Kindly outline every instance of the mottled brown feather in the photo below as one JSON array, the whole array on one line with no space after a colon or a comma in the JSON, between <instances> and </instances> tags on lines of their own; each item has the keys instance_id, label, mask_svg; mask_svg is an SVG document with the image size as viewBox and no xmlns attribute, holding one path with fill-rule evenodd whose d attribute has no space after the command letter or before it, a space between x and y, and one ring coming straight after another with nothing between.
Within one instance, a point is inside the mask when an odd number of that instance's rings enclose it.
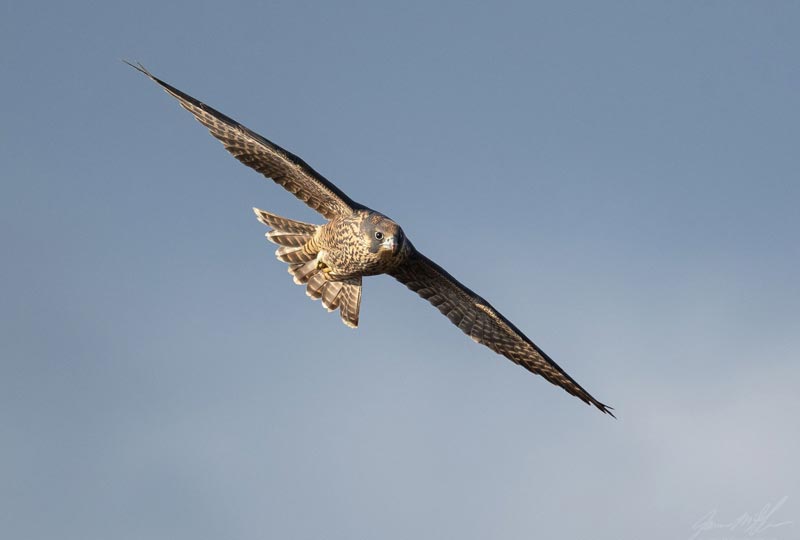
<instances>
[{"instance_id":1,"label":"mottled brown feather","mask_svg":"<svg viewBox=\"0 0 800 540\"><path fill-rule=\"evenodd\" d=\"M339 307L339 296L344 284L339 281L332 281L325 284L323 288L321 300L323 305L329 312L333 311Z\"/></svg>"},{"instance_id":2,"label":"mottled brown feather","mask_svg":"<svg viewBox=\"0 0 800 540\"><path fill-rule=\"evenodd\" d=\"M276 230L275 232L286 233L291 233L313 235L319 227L313 224L288 219L257 208L253 208L254 213L261 223Z\"/></svg>"},{"instance_id":3,"label":"mottled brown feather","mask_svg":"<svg viewBox=\"0 0 800 540\"><path fill-rule=\"evenodd\" d=\"M302 159L242 125L236 121L154 76L142 66L128 63L133 67L151 79L179 101L180 105L187 110L217 138L236 159L279 184L313 209L329 219L349 214L362 206L351 199L324 177L313 169Z\"/></svg>"},{"instance_id":4,"label":"mottled brown feather","mask_svg":"<svg viewBox=\"0 0 800 540\"><path fill-rule=\"evenodd\" d=\"M393 277L426 299L473 340L486 346L570 393L613 417L612 409L594 398L545 353L486 301L459 282L438 265L420 253L415 251L402 266L390 272Z\"/></svg>"},{"instance_id":5,"label":"mottled brown feather","mask_svg":"<svg viewBox=\"0 0 800 540\"><path fill-rule=\"evenodd\" d=\"M310 277L314 274L319 271L317 267L317 262L313 259L305 263L292 264L289 268L289 272L293 277L295 283L299 285L306 284Z\"/></svg>"},{"instance_id":6,"label":"mottled brown feather","mask_svg":"<svg viewBox=\"0 0 800 540\"><path fill-rule=\"evenodd\" d=\"M283 262L294 263L306 262L316 258L316 254L310 253L304 249L304 246L298 246L294 247L288 246L282 246L277 249L275 253L277 258Z\"/></svg>"},{"instance_id":7,"label":"mottled brown feather","mask_svg":"<svg viewBox=\"0 0 800 540\"><path fill-rule=\"evenodd\" d=\"M323 272L318 272L311 277L308 281L306 292L307 295L313 299L320 299L322 296L323 289L327 281L325 276Z\"/></svg>"},{"instance_id":8,"label":"mottled brown feather","mask_svg":"<svg viewBox=\"0 0 800 540\"><path fill-rule=\"evenodd\" d=\"M346 325L352 328L357 328L359 323L359 316L362 286L362 277L358 277L350 278L342 282L342 289L339 294L338 298L341 318Z\"/></svg>"},{"instance_id":9,"label":"mottled brown feather","mask_svg":"<svg viewBox=\"0 0 800 540\"><path fill-rule=\"evenodd\" d=\"M301 233L297 233L280 231L269 231L265 236L269 241L282 246L291 247L298 247L304 245L309 239L309 235Z\"/></svg>"},{"instance_id":10,"label":"mottled brown feather","mask_svg":"<svg viewBox=\"0 0 800 540\"><path fill-rule=\"evenodd\" d=\"M286 263L297 284L307 284L306 293L313 298L321 298L324 306L330 310L339 308L343 323L354 328L358 326L363 275L388 273L425 298L474 341L481 343L611 416L611 408L596 400L516 327L482 298L461 284L439 266L414 250L409 242L405 242L400 256L390 259L371 249L361 236L364 225L372 226L391 220L355 202L301 159L223 114L155 77L142 66L130 64L160 86L171 95L216 137L235 158L279 184L331 221L323 227L295 221L254 209L261 222L275 229L267 233L267 239L281 246L275 254Z\"/></svg>"}]
</instances>

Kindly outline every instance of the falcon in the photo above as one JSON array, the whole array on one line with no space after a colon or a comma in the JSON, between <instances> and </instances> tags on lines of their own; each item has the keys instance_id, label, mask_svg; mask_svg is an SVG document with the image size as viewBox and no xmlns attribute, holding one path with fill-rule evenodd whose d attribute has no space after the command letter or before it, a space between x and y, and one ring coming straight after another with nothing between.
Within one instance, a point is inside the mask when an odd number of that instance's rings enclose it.
<instances>
[{"instance_id":1,"label":"falcon","mask_svg":"<svg viewBox=\"0 0 800 540\"><path fill-rule=\"evenodd\" d=\"M236 159L279 184L328 220L324 225L317 225L293 220L254 208L257 219L271 229L265 234L268 240L278 245L276 257L286 263L295 283L305 286L308 297L319 300L328 311L338 310L343 323L352 328L358 327L363 277L382 274L390 275L427 300L475 342L482 344L605 413L614 416L611 408L595 399L544 352L488 302L458 281L440 266L415 249L401 227L388 217L356 202L298 157L225 115L152 75L143 65L126 62L164 89L210 131Z\"/></svg>"}]
</instances>

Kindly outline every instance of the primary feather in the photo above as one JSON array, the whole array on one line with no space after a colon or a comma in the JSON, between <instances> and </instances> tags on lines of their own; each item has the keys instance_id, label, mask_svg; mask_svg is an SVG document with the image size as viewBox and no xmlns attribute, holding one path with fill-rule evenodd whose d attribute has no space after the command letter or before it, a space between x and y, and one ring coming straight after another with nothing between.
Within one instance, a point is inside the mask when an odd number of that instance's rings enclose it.
<instances>
[{"instance_id":1,"label":"primary feather","mask_svg":"<svg viewBox=\"0 0 800 540\"><path fill-rule=\"evenodd\" d=\"M296 283L305 285L309 297L322 300L323 306L330 310L339 309L342 322L351 327L358 327L363 276L384 273L391 275L427 300L474 341L484 345L613 417L610 408L593 397L515 326L487 302L459 282L434 262L415 250L398 225L381 214L355 202L301 159L221 113L157 78L140 65L129 64L151 79L172 96L216 137L236 159L279 184L330 221L320 226L291 220L254 208L259 221L272 228L266 235L270 241L279 245L276 256L287 264ZM393 241L388 247L381 243L385 235Z\"/></svg>"}]
</instances>

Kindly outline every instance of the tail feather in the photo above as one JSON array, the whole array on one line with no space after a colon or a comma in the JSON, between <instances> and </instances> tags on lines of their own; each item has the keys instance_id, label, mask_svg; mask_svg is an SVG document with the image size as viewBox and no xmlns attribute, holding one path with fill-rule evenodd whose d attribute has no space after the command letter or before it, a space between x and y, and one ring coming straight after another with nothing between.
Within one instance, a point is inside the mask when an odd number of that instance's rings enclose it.
<instances>
[{"instance_id":1,"label":"tail feather","mask_svg":"<svg viewBox=\"0 0 800 540\"><path fill-rule=\"evenodd\" d=\"M255 208L252 209L260 222L278 231L303 234L311 236L316 232L318 226L313 224L292 220Z\"/></svg>"},{"instance_id":2,"label":"tail feather","mask_svg":"<svg viewBox=\"0 0 800 540\"><path fill-rule=\"evenodd\" d=\"M348 326L354 328L358 327L362 281L360 277L338 281L329 279L328 275L320 270L317 259L318 254L316 244L311 241L318 229L317 225L291 220L254 208L255 213L260 222L274 229L267 232L266 236L268 240L280 246L275 253L278 259L289 264L288 270L296 284L306 285L306 294L313 299L321 299L324 307L330 312L339 309L342 321Z\"/></svg>"},{"instance_id":3,"label":"tail feather","mask_svg":"<svg viewBox=\"0 0 800 540\"><path fill-rule=\"evenodd\" d=\"M286 231L273 230L266 233L267 239L272 242L281 246L294 247L302 246L308 241L309 235L305 233L290 232Z\"/></svg>"},{"instance_id":4,"label":"tail feather","mask_svg":"<svg viewBox=\"0 0 800 540\"><path fill-rule=\"evenodd\" d=\"M340 293L343 287L343 282L339 281L334 281L326 283L326 284L322 291L322 298L321 298L323 306L330 312L336 310L340 303L339 300Z\"/></svg>"},{"instance_id":5,"label":"tail feather","mask_svg":"<svg viewBox=\"0 0 800 540\"><path fill-rule=\"evenodd\" d=\"M309 252L305 249L305 245L295 247L283 246L277 249L275 253L277 258L281 261L294 264L295 263L303 263L316 258L316 253Z\"/></svg>"},{"instance_id":6,"label":"tail feather","mask_svg":"<svg viewBox=\"0 0 800 540\"><path fill-rule=\"evenodd\" d=\"M323 293L323 289L327 283L327 281L324 273L320 272L316 272L308 281L306 292L307 295L313 299L320 299Z\"/></svg>"},{"instance_id":7,"label":"tail feather","mask_svg":"<svg viewBox=\"0 0 800 540\"><path fill-rule=\"evenodd\" d=\"M289 266L289 272L293 277L294 282L299 285L307 283L310 278L319 271L317 267L317 261L313 259L309 261L301 264L294 264Z\"/></svg>"},{"instance_id":8,"label":"tail feather","mask_svg":"<svg viewBox=\"0 0 800 540\"><path fill-rule=\"evenodd\" d=\"M254 212L259 220L264 224L274 229L266 233L267 239L280 246L275 253L278 259L291 265L308 262L316 257L316 251L308 248L308 244L318 229L317 225L292 220L255 208Z\"/></svg>"},{"instance_id":9,"label":"tail feather","mask_svg":"<svg viewBox=\"0 0 800 540\"><path fill-rule=\"evenodd\" d=\"M352 328L357 328L359 320L359 316L362 285L362 279L360 276L356 278L351 278L342 282L343 286L339 296L340 315L344 324Z\"/></svg>"}]
</instances>

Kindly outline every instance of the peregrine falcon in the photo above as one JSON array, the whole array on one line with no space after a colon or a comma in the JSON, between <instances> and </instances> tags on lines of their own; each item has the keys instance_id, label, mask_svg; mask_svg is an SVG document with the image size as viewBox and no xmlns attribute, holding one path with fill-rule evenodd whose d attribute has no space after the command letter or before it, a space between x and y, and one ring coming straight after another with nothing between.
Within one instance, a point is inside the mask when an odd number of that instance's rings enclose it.
<instances>
[{"instance_id":1,"label":"peregrine falcon","mask_svg":"<svg viewBox=\"0 0 800 540\"><path fill-rule=\"evenodd\" d=\"M363 276L389 274L427 300L474 341L484 345L613 417L612 408L595 399L544 352L484 299L459 282L440 266L415 249L398 224L384 215L354 201L300 158L198 100L157 78L141 65L126 62L156 83L172 96L217 138L236 159L279 184L328 220L324 225L318 225L292 220L254 208L257 219L270 228L265 237L279 246L276 257L286 263L295 283L306 287L307 296L320 301L328 311L339 310L342 321L354 329L358 324Z\"/></svg>"}]
</instances>

